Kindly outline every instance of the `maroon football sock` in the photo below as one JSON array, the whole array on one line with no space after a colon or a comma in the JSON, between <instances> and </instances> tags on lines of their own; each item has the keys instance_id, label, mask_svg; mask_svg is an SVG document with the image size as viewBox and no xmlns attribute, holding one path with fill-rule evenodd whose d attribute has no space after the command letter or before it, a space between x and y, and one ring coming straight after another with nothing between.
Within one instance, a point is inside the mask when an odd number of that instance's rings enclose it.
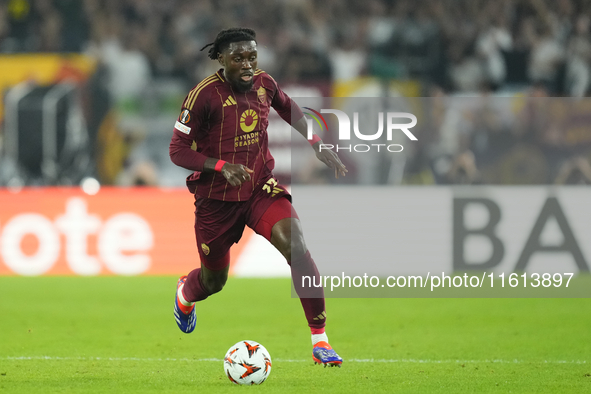
<instances>
[{"instance_id":1,"label":"maroon football sock","mask_svg":"<svg viewBox=\"0 0 591 394\"><path fill-rule=\"evenodd\" d=\"M297 258L288 263L291 268L291 274L295 289L300 299L308 324L311 329L316 330L324 328L326 324L326 318L324 292L322 287L309 286L308 283L312 283L320 284L321 279L317 268L308 250L305 255ZM310 277L310 282L306 278L304 287L302 284L302 277Z\"/></svg>"},{"instance_id":2,"label":"maroon football sock","mask_svg":"<svg viewBox=\"0 0 591 394\"><path fill-rule=\"evenodd\" d=\"M183 290L183 295L186 301L193 302L200 301L206 299L209 295L205 289L202 283L200 274L201 268L197 268L189 273L184 285Z\"/></svg>"}]
</instances>

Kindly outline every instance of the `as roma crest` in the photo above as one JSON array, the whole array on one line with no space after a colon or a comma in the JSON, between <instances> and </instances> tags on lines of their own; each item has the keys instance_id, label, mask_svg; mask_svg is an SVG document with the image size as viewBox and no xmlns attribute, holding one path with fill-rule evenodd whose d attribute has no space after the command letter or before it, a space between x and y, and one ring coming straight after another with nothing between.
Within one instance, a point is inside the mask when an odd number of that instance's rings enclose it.
<instances>
[{"instance_id":1,"label":"as roma crest","mask_svg":"<svg viewBox=\"0 0 591 394\"><path fill-rule=\"evenodd\" d=\"M266 101L267 96L266 95L266 90L265 88L261 86L257 91L257 95L260 102L264 104Z\"/></svg>"},{"instance_id":2,"label":"as roma crest","mask_svg":"<svg viewBox=\"0 0 591 394\"><path fill-rule=\"evenodd\" d=\"M204 243L202 243L201 246L202 250L205 255L209 255L210 251L210 249L208 245Z\"/></svg>"}]
</instances>

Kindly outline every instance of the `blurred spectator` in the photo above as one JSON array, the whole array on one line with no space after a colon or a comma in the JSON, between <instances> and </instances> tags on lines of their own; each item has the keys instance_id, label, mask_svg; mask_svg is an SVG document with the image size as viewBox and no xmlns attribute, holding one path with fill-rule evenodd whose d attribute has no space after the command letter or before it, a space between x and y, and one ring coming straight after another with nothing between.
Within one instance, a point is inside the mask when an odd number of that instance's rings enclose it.
<instances>
[{"instance_id":1,"label":"blurred spectator","mask_svg":"<svg viewBox=\"0 0 591 394\"><path fill-rule=\"evenodd\" d=\"M9 34L9 24L8 20L7 9L3 7L0 7L0 52L2 52L6 41Z\"/></svg>"},{"instance_id":2,"label":"blurred spectator","mask_svg":"<svg viewBox=\"0 0 591 394\"><path fill-rule=\"evenodd\" d=\"M530 42L532 50L528 70L529 77L531 81L546 83L556 91L554 83L561 65L564 60L565 54L563 47L549 26L542 24L535 24L534 20L528 20L526 33L527 32Z\"/></svg>"},{"instance_id":3,"label":"blurred spectator","mask_svg":"<svg viewBox=\"0 0 591 394\"><path fill-rule=\"evenodd\" d=\"M107 66L109 73L109 90L113 98L119 102L140 97L150 82L151 76L150 64L145 53L139 50L143 31L140 26L136 24L125 28L125 21L117 14L107 14L103 13L95 16L96 20L93 32L94 41L88 49L88 53L96 57Z\"/></svg>"},{"instance_id":4,"label":"blurred spectator","mask_svg":"<svg viewBox=\"0 0 591 394\"><path fill-rule=\"evenodd\" d=\"M120 173L116 182L117 186L123 186L127 187L132 186L158 186L159 182L157 169L153 162L148 160L142 160L134 163Z\"/></svg>"},{"instance_id":5,"label":"blurred spectator","mask_svg":"<svg viewBox=\"0 0 591 394\"><path fill-rule=\"evenodd\" d=\"M367 57L360 40L355 33L350 35L345 36L338 40L336 45L329 50L329 57L332 70L333 79L342 81L351 80L360 76L365 67L365 62Z\"/></svg>"},{"instance_id":6,"label":"blurred spectator","mask_svg":"<svg viewBox=\"0 0 591 394\"><path fill-rule=\"evenodd\" d=\"M590 29L591 21L588 14L578 16L575 26L575 31L568 44L566 69L567 77L567 92L570 96L579 97L585 96L589 88L591 73L590 65L591 61L591 50Z\"/></svg>"},{"instance_id":7,"label":"blurred spectator","mask_svg":"<svg viewBox=\"0 0 591 394\"><path fill-rule=\"evenodd\" d=\"M484 71L486 80L496 86L502 85L506 79L507 71L507 67L504 59L502 53L512 50L512 37L508 27L507 17L504 13L502 8L493 9L501 3L489 2L487 8L493 12L490 16L491 22L486 22L479 35L476 41L476 50L478 55L482 58Z\"/></svg>"},{"instance_id":8,"label":"blurred spectator","mask_svg":"<svg viewBox=\"0 0 591 394\"><path fill-rule=\"evenodd\" d=\"M455 158L447 175L447 182L451 184L469 185L473 185L481 183L481 178L480 173L476 166L476 162L474 154L470 151L466 151L459 155Z\"/></svg>"},{"instance_id":9,"label":"blurred spectator","mask_svg":"<svg viewBox=\"0 0 591 394\"><path fill-rule=\"evenodd\" d=\"M564 185L591 185L591 166L588 160L583 157L576 157L567 161L561 168L555 180L555 184Z\"/></svg>"},{"instance_id":10,"label":"blurred spectator","mask_svg":"<svg viewBox=\"0 0 591 394\"><path fill-rule=\"evenodd\" d=\"M451 44L448 50L448 57L450 61L449 76L451 80L453 90L464 92L477 92L485 82L485 73L481 63L475 55L473 48L463 43L459 42Z\"/></svg>"},{"instance_id":11,"label":"blurred spectator","mask_svg":"<svg viewBox=\"0 0 591 394\"><path fill-rule=\"evenodd\" d=\"M60 12L54 8L51 2L43 1L36 1L34 9L35 15L35 35L38 40L36 44L37 51L44 52L61 52L63 44L62 34L63 22L63 18Z\"/></svg>"}]
</instances>

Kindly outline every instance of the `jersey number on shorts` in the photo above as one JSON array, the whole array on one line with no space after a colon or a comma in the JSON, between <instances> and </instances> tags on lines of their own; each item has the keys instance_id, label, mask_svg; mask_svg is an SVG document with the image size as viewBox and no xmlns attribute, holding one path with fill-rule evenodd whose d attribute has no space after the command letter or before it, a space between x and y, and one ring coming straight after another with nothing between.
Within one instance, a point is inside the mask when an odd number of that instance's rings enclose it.
<instances>
[{"instance_id":1,"label":"jersey number on shorts","mask_svg":"<svg viewBox=\"0 0 591 394\"><path fill-rule=\"evenodd\" d=\"M273 198L277 193L284 191L283 190L283 189L277 187L278 182L274 179L270 178L263 187L263 190L267 191L267 193L271 193Z\"/></svg>"}]
</instances>

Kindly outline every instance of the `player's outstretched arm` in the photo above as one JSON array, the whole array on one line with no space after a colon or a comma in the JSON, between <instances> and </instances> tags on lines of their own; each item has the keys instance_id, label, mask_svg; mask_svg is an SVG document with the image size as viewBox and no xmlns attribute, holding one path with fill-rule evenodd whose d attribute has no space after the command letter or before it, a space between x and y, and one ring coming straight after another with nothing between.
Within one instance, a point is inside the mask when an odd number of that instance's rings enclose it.
<instances>
[{"instance_id":1,"label":"player's outstretched arm","mask_svg":"<svg viewBox=\"0 0 591 394\"><path fill-rule=\"evenodd\" d=\"M279 88L274 80L269 76L272 84L275 84L276 88L276 92L272 102L272 107L276 110L283 120L290 124L305 138L307 138L307 124L303 112L295 102ZM339 175L345 176L348 171L336 153L328 149L321 149L322 145L322 141L320 140L313 145L317 158L329 167L335 170L335 177L339 179ZM296 123L291 120L298 116L302 116Z\"/></svg>"},{"instance_id":2,"label":"player's outstretched arm","mask_svg":"<svg viewBox=\"0 0 591 394\"><path fill-rule=\"evenodd\" d=\"M330 168L335 170L335 178L339 179L339 175L344 177L348 171L336 153L329 149L321 149L322 141L320 140L313 144L312 146L315 152L317 158ZM307 138L307 126L306 121L303 116L301 119L291 125L305 138Z\"/></svg>"}]
</instances>

